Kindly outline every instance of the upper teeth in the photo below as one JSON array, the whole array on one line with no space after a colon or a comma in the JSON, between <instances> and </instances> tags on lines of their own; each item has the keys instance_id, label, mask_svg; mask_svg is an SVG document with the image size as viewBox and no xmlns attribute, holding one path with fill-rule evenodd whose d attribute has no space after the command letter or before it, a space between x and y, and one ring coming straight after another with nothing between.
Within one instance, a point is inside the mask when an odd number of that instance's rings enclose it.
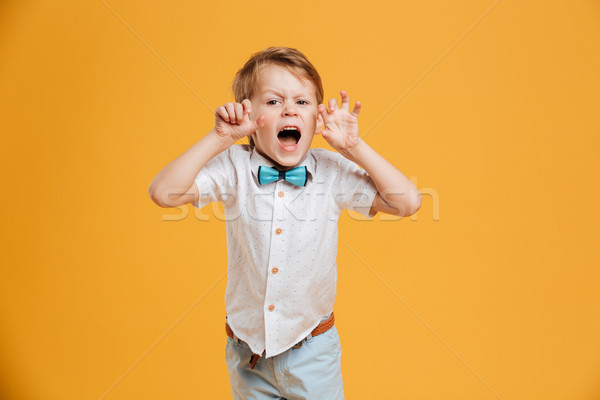
<instances>
[{"instance_id":1,"label":"upper teeth","mask_svg":"<svg viewBox=\"0 0 600 400\"><path fill-rule=\"evenodd\" d=\"M293 127L285 127L281 130L283 131L284 130L297 130L297 128Z\"/></svg>"}]
</instances>

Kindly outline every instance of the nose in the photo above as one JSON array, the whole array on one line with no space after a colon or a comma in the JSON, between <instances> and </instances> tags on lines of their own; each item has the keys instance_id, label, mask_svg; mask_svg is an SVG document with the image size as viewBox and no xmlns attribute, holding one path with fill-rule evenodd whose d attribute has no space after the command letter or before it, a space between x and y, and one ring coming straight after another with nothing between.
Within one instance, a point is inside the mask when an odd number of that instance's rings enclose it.
<instances>
[{"instance_id":1,"label":"nose","mask_svg":"<svg viewBox=\"0 0 600 400\"><path fill-rule=\"evenodd\" d=\"M284 105L283 109L282 111L284 116L297 116L298 114L296 108L293 103L286 102Z\"/></svg>"}]
</instances>

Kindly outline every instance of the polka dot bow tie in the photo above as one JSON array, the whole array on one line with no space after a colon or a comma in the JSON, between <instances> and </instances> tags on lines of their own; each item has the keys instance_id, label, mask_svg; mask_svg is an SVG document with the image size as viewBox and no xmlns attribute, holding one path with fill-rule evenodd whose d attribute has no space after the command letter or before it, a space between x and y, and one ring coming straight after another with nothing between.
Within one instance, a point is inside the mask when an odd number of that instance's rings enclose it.
<instances>
[{"instance_id":1,"label":"polka dot bow tie","mask_svg":"<svg viewBox=\"0 0 600 400\"><path fill-rule=\"evenodd\" d=\"M307 166L298 167L285 171L280 171L276 169L270 167L264 166L260 166L258 172L258 180L260 185L266 184L283 179L295 185L300 186L305 186L307 182Z\"/></svg>"}]
</instances>

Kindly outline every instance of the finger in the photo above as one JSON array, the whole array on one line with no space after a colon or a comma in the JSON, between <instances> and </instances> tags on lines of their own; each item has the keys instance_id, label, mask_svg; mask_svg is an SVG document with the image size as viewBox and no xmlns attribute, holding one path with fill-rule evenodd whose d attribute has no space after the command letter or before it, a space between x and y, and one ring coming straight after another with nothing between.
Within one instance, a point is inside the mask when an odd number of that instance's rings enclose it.
<instances>
[{"instance_id":1,"label":"finger","mask_svg":"<svg viewBox=\"0 0 600 400\"><path fill-rule=\"evenodd\" d=\"M214 113L223 119L224 121L229 122L229 117L227 112L224 106L219 106Z\"/></svg>"},{"instance_id":2,"label":"finger","mask_svg":"<svg viewBox=\"0 0 600 400\"><path fill-rule=\"evenodd\" d=\"M244 110L244 114L249 114L252 110L251 105L251 101L248 99L244 99L241 104L242 104Z\"/></svg>"},{"instance_id":3,"label":"finger","mask_svg":"<svg viewBox=\"0 0 600 400\"><path fill-rule=\"evenodd\" d=\"M328 103L329 107L328 108L329 112L334 112L337 107L337 102L335 98L331 98Z\"/></svg>"},{"instance_id":4,"label":"finger","mask_svg":"<svg viewBox=\"0 0 600 400\"><path fill-rule=\"evenodd\" d=\"M256 120L251 120L250 121L249 116L244 116L244 118L248 118L249 124L244 126L244 131L247 131L246 136L250 136L256 132L256 130L264 126L265 125L264 120L265 119L264 115L260 115Z\"/></svg>"},{"instance_id":5,"label":"finger","mask_svg":"<svg viewBox=\"0 0 600 400\"><path fill-rule=\"evenodd\" d=\"M352 114L353 116L358 117L360 111L362 106L360 102L361 101L357 101L353 109Z\"/></svg>"},{"instance_id":6,"label":"finger","mask_svg":"<svg viewBox=\"0 0 600 400\"><path fill-rule=\"evenodd\" d=\"M340 91L342 102L341 110L345 111L349 111L349 98L347 92L346 93L343 89L342 91Z\"/></svg>"},{"instance_id":7,"label":"finger","mask_svg":"<svg viewBox=\"0 0 600 400\"><path fill-rule=\"evenodd\" d=\"M326 130L322 130L321 133L321 135L328 143L331 138L331 134L330 131Z\"/></svg>"},{"instance_id":8,"label":"finger","mask_svg":"<svg viewBox=\"0 0 600 400\"><path fill-rule=\"evenodd\" d=\"M256 121L256 125L259 127L263 127L265 124L265 117L266 116L262 115L258 117Z\"/></svg>"},{"instance_id":9,"label":"finger","mask_svg":"<svg viewBox=\"0 0 600 400\"><path fill-rule=\"evenodd\" d=\"M243 111L243 107L242 104L238 103L234 103L235 117L236 123L238 123L238 124L242 123L244 115Z\"/></svg>"},{"instance_id":10,"label":"finger","mask_svg":"<svg viewBox=\"0 0 600 400\"><path fill-rule=\"evenodd\" d=\"M228 114L228 118L226 119L229 123L234 124L236 123L235 112L233 103L226 103L224 106Z\"/></svg>"},{"instance_id":11,"label":"finger","mask_svg":"<svg viewBox=\"0 0 600 400\"><path fill-rule=\"evenodd\" d=\"M328 110L323 104L320 104L318 107L319 114L324 123L324 124L328 124L331 120Z\"/></svg>"}]
</instances>

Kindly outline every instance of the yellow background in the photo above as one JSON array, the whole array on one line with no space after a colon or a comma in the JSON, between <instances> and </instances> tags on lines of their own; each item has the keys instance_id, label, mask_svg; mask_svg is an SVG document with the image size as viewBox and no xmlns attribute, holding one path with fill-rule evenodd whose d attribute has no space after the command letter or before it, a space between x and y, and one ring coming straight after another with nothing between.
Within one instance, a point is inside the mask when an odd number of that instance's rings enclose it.
<instances>
[{"instance_id":1,"label":"yellow background","mask_svg":"<svg viewBox=\"0 0 600 400\"><path fill-rule=\"evenodd\" d=\"M235 73L252 53L274 44L301 49L322 73L327 100L344 89L364 104L360 119L363 138L415 182L425 196L421 210L412 218L378 218L369 222L344 214L340 224L338 300L335 309L343 350L343 374L347 399L600 399L600 302L598 181L600 140L600 3L596 1L328 1L281 2L159 1L5 1L0 2L0 92L2 245L0 279L0 399L222 399L230 394L224 356L225 225L216 206L195 213L193 208L161 209L150 200L146 189L157 172L213 128L213 109L231 99L230 84ZM314 146L327 147L320 137Z\"/></svg>"}]
</instances>

